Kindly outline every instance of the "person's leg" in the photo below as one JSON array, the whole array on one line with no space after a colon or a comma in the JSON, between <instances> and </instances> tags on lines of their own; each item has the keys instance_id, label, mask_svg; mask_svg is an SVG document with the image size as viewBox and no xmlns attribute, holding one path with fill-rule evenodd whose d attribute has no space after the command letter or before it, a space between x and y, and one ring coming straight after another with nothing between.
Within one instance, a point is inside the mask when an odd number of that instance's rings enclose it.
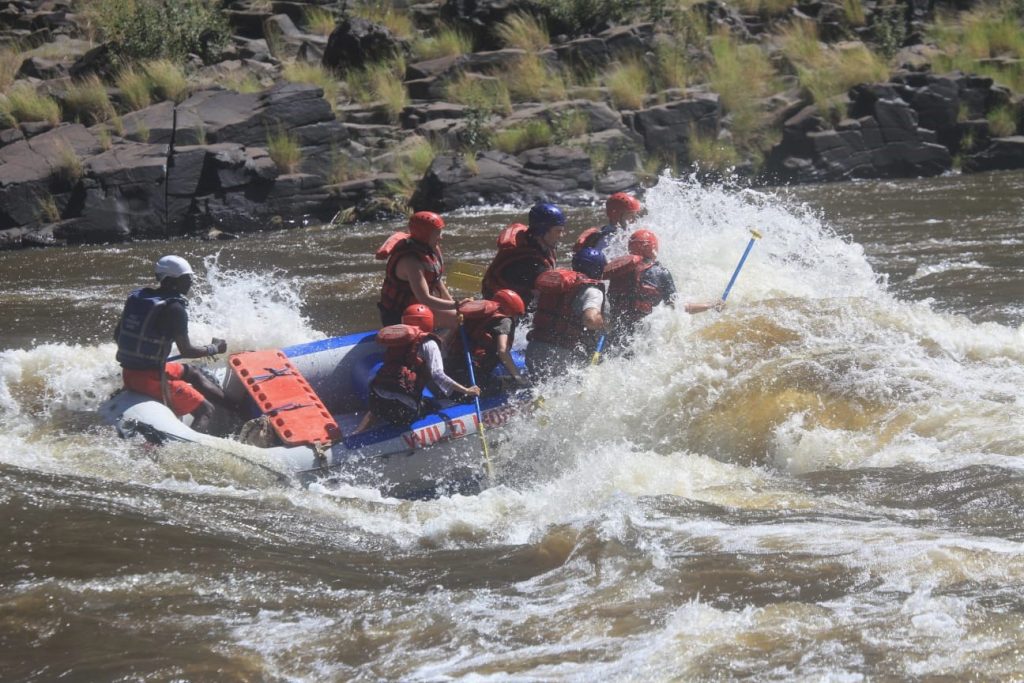
<instances>
[{"instance_id":1,"label":"person's leg","mask_svg":"<svg viewBox=\"0 0 1024 683\"><path fill-rule=\"evenodd\" d=\"M194 430L201 433L207 433L209 427L209 423L214 411L214 406L210 401L204 400L196 409L191 412L193 419L191 427Z\"/></svg>"}]
</instances>

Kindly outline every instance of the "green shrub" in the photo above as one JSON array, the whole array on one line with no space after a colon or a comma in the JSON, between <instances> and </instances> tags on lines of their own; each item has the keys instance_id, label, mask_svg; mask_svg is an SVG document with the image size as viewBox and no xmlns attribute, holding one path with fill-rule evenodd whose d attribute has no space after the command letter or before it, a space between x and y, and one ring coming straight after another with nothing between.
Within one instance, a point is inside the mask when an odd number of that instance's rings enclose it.
<instances>
[{"instance_id":1,"label":"green shrub","mask_svg":"<svg viewBox=\"0 0 1024 683\"><path fill-rule=\"evenodd\" d=\"M670 88L683 88L690 83L694 75L688 63L684 46L678 45L659 44L655 50L656 66L654 77L656 90L662 90Z\"/></svg>"},{"instance_id":2,"label":"green shrub","mask_svg":"<svg viewBox=\"0 0 1024 683\"><path fill-rule=\"evenodd\" d=\"M550 44L550 37L544 21L530 14L522 12L517 12L510 15L498 25L495 31L498 38L506 47L517 48L532 52L540 51Z\"/></svg>"},{"instance_id":3,"label":"green shrub","mask_svg":"<svg viewBox=\"0 0 1024 683\"><path fill-rule=\"evenodd\" d=\"M498 132L495 137L495 144L498 149L509 154L516 154L524 150L551 145L554 137L551 127L544 120L533 120L523 124L517 125Z\"/></svg>"},{"instance_id":4,"label":"green shrub","mask_svg":"<svg viewBox=\"0 0 1024 683\"><path fill-rule=\"evenodd\" d=\"M846 20L849 25L858 27L866 25L866 18L863 6L861 0L843 0L843 9Z\"/></svg>"},{"instance_id":5,"label":"green shrub","mask_svg":"<svg viewBox=\"0 0 1024 683\"><path fill-rule=\"evenodd\" d=\"M780 16L788 11L792 6L796 4L796 0L738 0L736 4L740 11L746 14L755 14L762 17L775 17Z\"/></svg>"},{"instance_id":6,"label":"green shrub","mask_svg":"<svg viewBox=\"0 0 1024 683\"><path fill-rule=\"evenodd\" d=\"M544 5L556 33L565 33L576 36L603 28L607 24L614 24L625 20L633 9L628 2L620 0L547 0Z\"/></svg>"},{"instance_id":7,"label":"green shrub","mask_svg":"<svg viewBox=\"0 0 1024 683\"><path fill-rule=\"evenodd\" d=\"M704 170L719 171L724 171L736 165L740 158L738 151L731 143L719 140L712 136L698 135L696 131L692 131L688 143L688 149L690 162Z\"/></svg>"},{"instance_id":8,"label":"green shrub","mask_svg":"<svg viewBox=\"0 0 1024 683\"><path fill-rule=\"evenodd\" d=\"M562 144L571 139L587 134L590 128L590 120L586 113L576 110L565 110L555 115L551 123L551 127L555 144Z\"/></svg>"},{"instance_id":9,"label":"green shrub","mask_svg":"<svg viewBox=\"0 0 1024 683\"><path fill-rule=\"evenodd\" d=\"M60 120L60 108L57 102L50 96L38 93L32 86L24 82L16 82L6 93L0 96L0 108L9 116L19 123L25 122L46 121L56 125Z\"/></svg>"},{"instance_id":10,"label":"green shrub","mask_svg":"<svg viewBox=\"0 0 1024 683\"><path fill-rule=\"evenodd\" d=\"M1011 136L1015 134L1017 126L1016 115L1013 107L1004 105L995 108L986 115L993 136L1002 137Z\"/></svg>"},{"instance_id":11,"label":"green shrub","mask_svg":"<svg viewBox=\"0 0 1024 683\"><path fill-rule=\"evenodd\" d=\"M436 35L419 39L414 43L413 51L421 60L426 60L449 56L457 56L473 52L473 40L471 36L451 26L443 25L438 28Z\"/></svg>"},{"instance_id":12,"label":"green shrub","mask_svg":"<svg viewBox=\"0 0 1024 683\"><path fill-rule=\"evenodd\" d=\"M279 126L274 132L268 132L267 141L267 148L270 156L280 170L287 174L295 173L300 167L302 152L298 139Z\"/></svg>"},{"instance_id":13,"label":"green shrub","mask_svg":"<svg viewBox=\"0 0 1024 683\"><path fill-rule=\"evenodd\" d=\"M151 102L151 93L152 87L149 79L145 72L137 70L131 65L122 69L116 76L116 85L121 92L122 98L130 111L135 111L147 107Z\"/></svg>"},{"instance_id":14,"label":"green shrub","mask_svg":"<svg viewBox=\"0 0 1024 683\"><path fill-rule=\"evenodd\" d=\"M72 82L69 86L64 100L65 114L67 118L77 120L86 125L90 125L107 120L114 114L105 85L101 82L98 76L92 75L80 80Z\"/></svg>"},{"instance_id":15,"label":"green shrub","mask_svg":"<svg viewBox=\"0 0 1024 683\"><path fill-rule=\"evenodd\" d=\"M393 7L391 2L386 2L382 0L374 0L373 2L363 5L358 5L350 9L352 14L384 26L397 37L404 40L410 39L415 33L415 28L411 16L407 13L398 11Z\"/></svg>"},{"instance_id":16,"label":"green shrub","mask_svg":"<svg viewBox=\"0 0 1024 683\"><path fill-rule=\"evenodd\" d=\"M198 54L206 64L215 61L222 51L230 34L226 21L214 3L207 0L95 0L85 8L89 18L97 28L101 38L109 43L116 59L125 66L134 60L153 59L168 59L182 63L188 54Z\"/></svg>"}]
</instances>

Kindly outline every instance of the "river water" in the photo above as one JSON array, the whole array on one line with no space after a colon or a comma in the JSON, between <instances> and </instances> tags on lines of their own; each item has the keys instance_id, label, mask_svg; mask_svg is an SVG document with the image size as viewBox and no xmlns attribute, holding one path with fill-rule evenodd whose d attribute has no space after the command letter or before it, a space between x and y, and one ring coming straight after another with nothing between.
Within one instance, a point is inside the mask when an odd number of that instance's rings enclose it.
<instances>
[{"instance_id":1,"label":"river water","mask_svg":"<svg viewBox=\"0 0 1024 683\"><path fill-rule=\"evenodd\" d=\"M146 283L154 258L176 252L200 265L191 303L193 338L226 337L232 349L279 346L372 327L381 268L371 253L396 225L314 226L220 242L143 243L0 253L0 509L6 522L0 576L0 677L4 680L323 681L1022 680L1024 665L1024 173L804 187L775 193L708 189L664 178L648 194L646 223L661 235L663 260L688 301L718 298L753 228L762 232L723 312L693 316L659 308L634 352L547 386L542 414L521 420L496 449L497 484L478 495L406 502L354 487L286 488L243 464L186 444L158 448L119 439L91 413L119 385L110 333L127 290ZM497 229L518 216L507 208L451 215L444 245L450 258L487 261ZM573 211L572 232L597 219L597 211Z\"/></svg>"}]
</instances>

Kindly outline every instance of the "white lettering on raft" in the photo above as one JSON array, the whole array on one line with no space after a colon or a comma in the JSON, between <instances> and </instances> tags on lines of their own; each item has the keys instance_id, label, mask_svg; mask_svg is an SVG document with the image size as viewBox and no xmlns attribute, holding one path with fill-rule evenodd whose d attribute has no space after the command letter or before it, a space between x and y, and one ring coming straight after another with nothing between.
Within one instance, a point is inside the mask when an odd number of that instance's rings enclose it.
<instances>
[{"instance_id":1,"label":"white lettering on raft","mask_svg":"<svg viewBox=\"0 0 1024 683\"><path fill-rule=\"evenodd\" d=\"M477 431L479 423L475 414L467 417L471 419L472 430L467 425L464 418L459 418L446 422L442 422L405 433L401 436L410 449L421 448L432 445L440 441L460 438ZM483 422L489 428L495 428L507 424L519 411L519 407L506 405L483 412Z\"/></svg>"}]
</instances>

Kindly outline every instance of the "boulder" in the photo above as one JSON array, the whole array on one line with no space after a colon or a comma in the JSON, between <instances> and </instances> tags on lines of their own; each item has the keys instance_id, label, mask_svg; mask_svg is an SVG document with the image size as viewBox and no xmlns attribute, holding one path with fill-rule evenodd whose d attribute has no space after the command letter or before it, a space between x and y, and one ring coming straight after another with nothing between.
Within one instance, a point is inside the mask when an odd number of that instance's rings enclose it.
<instances>
[{"instance_id":1,"label":"boulder","mask_svg":"<svg viewBox=\"0 0 1024 683\"><path fill-rule=\"evenodd\" d=\"M681 100L635 112L632 121L633 128L642 138L648 152L667 152L681 159L689 159L689 142L691 135L697 134L713 137L717 135L720 126L721 108L717 94L699 93L689 99Z\"/></svg>"},{"instance_id":2,"label":"boulder","mask_svg":"<svg viewBox=\"0 0 1024 683\"><path fill-rule=\"evenodd\" d=\"M463 156L440 156L435 158L410 201L414 210L446 211L465 206L500 203L531 203L541 198L570 203L578 203L592 196L594 179L590 158L581 150L562 147L545 147L526 151L516 156L493 151L479 153L471 169Z\"/></svg>"},{"instance_id":3,"label":"boulder","mask_svg":"<svg viewBox=\"0 0 1024 683\"><path fill-rule=\"evenodd\" d=\"M1024 135L1012 136L992 139L987 147L979 153L970 155L964 160L962 168L963 172L979 172L984 171L1018 169L1024 168Z\"/></svg>"},{"instance_id":4,"label":"boulder","mask_svg":"<svg viewBox=\"0 0 1024 683\"><path fill-rule=\"evenodd\" d=\"M338 70L363 67L368 64L381 61L403 51L403 44L384 26L356 17L346 17L335 28L329 37L323 55L322 62L324 66Z\"/></svg>"}]
</instances>

